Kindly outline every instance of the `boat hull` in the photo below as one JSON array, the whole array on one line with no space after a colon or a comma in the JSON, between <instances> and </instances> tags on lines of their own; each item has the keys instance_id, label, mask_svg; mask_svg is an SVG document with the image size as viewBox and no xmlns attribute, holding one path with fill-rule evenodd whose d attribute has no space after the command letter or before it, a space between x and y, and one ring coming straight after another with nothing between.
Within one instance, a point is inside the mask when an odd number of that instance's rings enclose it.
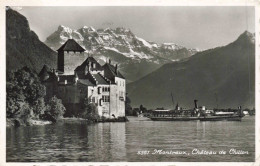
<instances>
[{"instance_id":1,"label":"boat hull","mask_svg":"<svg viewBox=\"0 0 260 166\"><path fill-rule=\"evenodd\" d=\"M241 121L242 117L243 116L208 116L204 117L151 117L150 119L154 121L192 121L196 120L205 121Z\"/></svg>"},{"instance_id":2,"label":"boat hull","mask_svg":"<svg viewBox=\"0 0 260 166\"><path fill-rule=\"evenodd\" d=\"M210 116L208 117L200 117L199 120L202 121L241 121L242 117L243 116Z\"/></svg>"},{"instance_id":3,"label":"boat hull","mask_svg":"<svg viewBox=\"0 0 260 166\"><path fill-rule=\"evenodd\" d=\"M190 121L199 120L199 117L151 117L150 119L154 121Z\"/></svg>"}]
</instances>

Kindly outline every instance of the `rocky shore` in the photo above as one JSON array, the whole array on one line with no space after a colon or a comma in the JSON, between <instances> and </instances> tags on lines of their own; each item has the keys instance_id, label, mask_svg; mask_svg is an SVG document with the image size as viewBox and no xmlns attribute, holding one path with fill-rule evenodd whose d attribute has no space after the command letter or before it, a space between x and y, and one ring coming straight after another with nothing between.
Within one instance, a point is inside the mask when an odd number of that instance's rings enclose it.
<instances>
[{"instance_id":1,"label":"rocky shore","mask_svg":"<svg viewBox=\"0 0 260 166\"><path fill-rule=\"evenodd\" d=\"M7 118L6 121L6 127L17 126L15 127L24 126L28 126L39 125L43 125L52 124L52 122L50 121L45 121L41 120L31 119L25 122L24 122L19 119L11 118Z\"/></svg>"},{"instance_id":2,"label":"rocky shore","mask_svg":"<svg viewBox=\"0 0 260 166\"><path fill-rule=\"evenodd\" d=\"M128 117L121 117L110 119L103 119L93 120L91 121L87 119L71 117L72 118L61 118L55 122L49 121L40 120L36 119L31 119L25 122L19 119L11 118L7 118L6 121L6 127L10 127L13 126L17 127L22 126L28 126L41 125L45 125L50 124L63 122L64 123L84 123L88 124L97 123L114 122L126 122L130 121L126 118Z\"/></svg>"}]
</instances>

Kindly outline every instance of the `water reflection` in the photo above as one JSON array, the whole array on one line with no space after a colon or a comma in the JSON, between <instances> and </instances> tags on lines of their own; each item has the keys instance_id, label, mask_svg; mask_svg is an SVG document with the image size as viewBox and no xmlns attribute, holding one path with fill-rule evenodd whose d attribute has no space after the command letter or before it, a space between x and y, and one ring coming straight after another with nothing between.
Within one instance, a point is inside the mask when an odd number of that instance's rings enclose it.
<instances>
[{"instance_id":1,"label":"water reflection","mask_svg":"<svg viewBox=\"0 0 260 166\"><path fill-rule=\"evenodd\" d=\"M202 122L198 121L184 122L171 122L141 121L137 118L130 118L130 122L124 123L103 123L88 125L82 122L74 123L58 123L54 125L37 126L13 128L7 128L7 138L6 143L7 161L11 161L15 162L22 161L44 162L49 161L55 162L92 161L186 161L254 161L255 150L254 117L247 117L241 122ZM232 148L248 151L250 155L217 155L213 156L199 155L137 155L138 150L147 150L151 152L156 149L171 150L180 150L190 152L195 149L214 150L216 151L223 150L227 151Z\"/></svg>"},{"instance_id":2,"label":"water reflection","mask_svg":"<svg viewBox=\"0 0 260 166\"><path fill-rule=\"evenodd\" d=\"M126 136L125 132L126 130L125 123L119 124L121 123L113 124L109 123L110 127L111 131L110 130L111 137L112 147L111 145L112 159L113 159L117 161L123 161L123 160L127 161L126 158Z\"/></svg>"},{"instance_id":3,"label":"water reflection","mask_svg":"<svg viewBox=\"0 0 260 166\"><path fill-rule=\"evenodd\" d=\"M126 161L125 135L125 123L100 123L98 124L89 126L89 138L89 148L93 150L88 152L89 156L93 156L91 158L92 161Z\"/></svg>"}]
</instances>

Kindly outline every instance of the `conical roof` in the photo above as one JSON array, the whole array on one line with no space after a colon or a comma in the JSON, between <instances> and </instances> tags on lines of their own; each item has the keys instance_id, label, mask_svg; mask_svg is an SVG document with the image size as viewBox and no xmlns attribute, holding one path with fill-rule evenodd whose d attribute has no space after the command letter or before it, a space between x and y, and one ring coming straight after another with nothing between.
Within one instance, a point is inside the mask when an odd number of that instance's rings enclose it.
<instances>
[{"instance_id":1,"label":"conical roof","mask_svg":"<svg viewBox=\"0 0 260 166\"><path fill-rule=\"evenodd\" d=\"M41 81L44 81L48 79L49 78L49 74L48 73L49 69L47 65L44 65L42 69L38 75L39 76Z\"/></svg>"},{"instance_id":2,"label":"conical roof","mask_svg":"<svg viewBox=\"0 0 260 166\"><path fill-rule=\"evenodd\" d=\"M39 76L43 75L49 71L49 68L45 63L39 74L37 75Z\"/></svg>"}]
</instances>

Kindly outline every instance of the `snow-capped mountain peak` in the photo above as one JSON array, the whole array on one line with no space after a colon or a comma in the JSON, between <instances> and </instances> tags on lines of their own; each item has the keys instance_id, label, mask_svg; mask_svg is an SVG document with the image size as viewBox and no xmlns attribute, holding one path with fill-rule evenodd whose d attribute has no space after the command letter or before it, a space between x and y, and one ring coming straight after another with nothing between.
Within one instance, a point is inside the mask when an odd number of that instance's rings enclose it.
<instances>
[{"instance_id":1,"label":"snow-capped mountain peak","mask_svg":"<svg viewBox=\"0 0 260 166\"><path fill-rule=\"evenodd\" d=\"M72 33L72 29L63 25L59 25L58 30L58 31L62 31L68 33Z\"/></svg>"},{"instance_id":2,"label":"snow-capped mountain peak","mask_svg":"<svg viewBox=\"0 0 260 166\"><path fill-rule=\"evenodd\" d=\"M72 38L77 42L96 58L101 64L106 62L108 58L111 59L113 63L119 64L120 70L128 79L128 81L133 81L140 78L145 75L154 70L158 68L162 65L166 63L172 63L172 62L180 59L190 57L197 52L192 49L188 49L182 46L173 43L167 44L160 44L146 40L140 36L136 36L131 30L123 27L119 27L114 29L110 28L100 29L96 29L90 26L84 26L76 30L70 28L62 25L60 25L57 30L53 33L46 39L45 44L52 48L54 50L56 50L69 39Z\"/></svg>"},{"instance_id":3,"label":"snow-capped mountain peak","mask_svg":"<svg viewBox=\"0 0 260 166\"><path fill-rule=\"evenodd\" d=\"M174 44L176 43L163 43L162 46L164 49L177 50L185 48L184 47L180 45Z\"/></svg>"},{"instance_id":4,"label":"snow-capped mountain peak","mask_svg":"<svg viewBox=\"0 0 260 166\"><path fill-rule=\"evenodd\" d=\"M136 36L135 37L136 39L142 42L142 43L145 47L152 48L153 46L149 43L143 39Z\"/></svg>"},{"instance_id":5,"label":"snow-capped mountain peak","mask_svg":"<svg viewBox=\"0 0 260 166\"><path fill-rule=\"evenodd\" d=\"M178 45L174 43L170 43L158 44L154 42L149 42L142 38L137 36L131 32L131 30L123 27L119 27L114 29L110 28L96 30L93 26L84 26L77 30L72 29L63 25L60 25L57 30L46 39L45 43L52 48L56 50L69 39L73 39L77 41L81 45L88 50L97 54L105 53L104 51L114 52L114 54L119 54L122 56L133 59L144 59L158 63L158 57L162 61L167 61L167 59L171 61L174 60L188 57L194 54L196 51L188 49L182 46ZM182 53L180 52L181 48L182 49L186 50Z\"/></svg>"}]
</instances>

